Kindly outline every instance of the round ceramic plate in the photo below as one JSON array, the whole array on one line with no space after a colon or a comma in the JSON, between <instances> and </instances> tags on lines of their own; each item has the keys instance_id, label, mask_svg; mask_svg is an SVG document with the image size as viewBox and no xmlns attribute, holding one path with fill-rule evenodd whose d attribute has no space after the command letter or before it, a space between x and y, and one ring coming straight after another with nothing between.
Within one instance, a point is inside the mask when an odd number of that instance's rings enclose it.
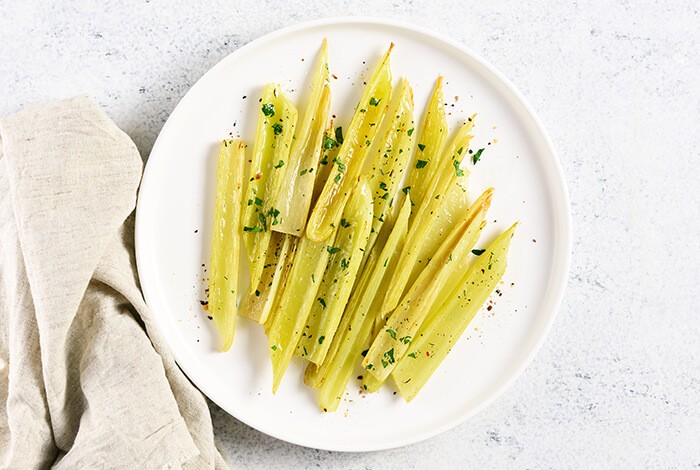
<instances>
[{"instance_id":1,"label":"round ceramic plate","mask_svg":"<svg viewBox=\"0 0 700 470\"><path fill-rule=\"evenodd\" d=\"M540 122L512 85L490 65L459 44L419 27L377 20L335 19L297 25L262 37L235 51L206 73L183 98L161 131L147 164L138 201L136 236L138 269L145 297L179 366L204 394L233 416L264 433L300 445L329 450L364 451L392 448L422 440L454 427L482 409L508 387L531 360L551 326L562 297L568 272L570 243L570 207L560 165ZM413 86L417 116L421 116L436 77L443 74L448 118L452 129L468 116L478 112L472 149L485 148L478 164L468 163L472 197L491 185L496 191L480 247L515 221L521 221L510 249L508 270L488 309L484 308L416 399L407 404L388 386L375 395L364 395L353 379L336 413L322 413L316 406L316 391L302 384L304 361L295 357L276 396L271 393L271 369L267 343L262 327L240 316L233 348L227 353L216 352L218 337L200 302L205 295L215 191L216 161L220 139L237 135L252 143L262 87L268 82L278 82L295 102L303 101L310 70L324 37L328 38L332 97L331 113L346 127L366 80L390 43L396 44L390 60L395 81L405 76Z\"/></svg>"}]
</instances>

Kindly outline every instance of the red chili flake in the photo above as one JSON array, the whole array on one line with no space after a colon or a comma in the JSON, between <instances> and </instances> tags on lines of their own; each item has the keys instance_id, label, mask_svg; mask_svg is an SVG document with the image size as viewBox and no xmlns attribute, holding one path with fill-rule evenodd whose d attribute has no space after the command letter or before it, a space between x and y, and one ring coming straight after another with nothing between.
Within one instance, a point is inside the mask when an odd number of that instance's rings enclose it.
<instances>
[{"instance_id":1,"label":"red chili flake","mask_svg":"<svg viewBox=\"0 0 700 470\"><path fill-rule=\"evenodd\" d=\"M429 357L430 355L429 351L426 351L426 356Z\"/></svg>"},{"instance_id":2,"label":"red chili flake","mask_svg":"<svg viewBox=\"0 0 700 470\"><path fill-rule=\"evenodd\" d=\"M334 74L332 74L332 76L334 79L338 79L338 77Z\"/></svg>"},{"instance_id":3,"label":"red chili flake","mask_svg":"<svg viewBox=\"0 0 700 470\"><path fill-rule=\"evenodd\" d=\"M488 305L487 307L487 311L491 311L493 307L492 305Z\"/></svg>"},{"instance_id":4,"label":"red chili flake","mask_svg":"<svg viewBox=\"0 0 700 470\"><path fill-rule=\"evenodd\" d=\"M256 179L254 180L258 180L262 177L262 173L258 172L259 173L256 173L254 177Z\"/></svg>"}]
</instances>

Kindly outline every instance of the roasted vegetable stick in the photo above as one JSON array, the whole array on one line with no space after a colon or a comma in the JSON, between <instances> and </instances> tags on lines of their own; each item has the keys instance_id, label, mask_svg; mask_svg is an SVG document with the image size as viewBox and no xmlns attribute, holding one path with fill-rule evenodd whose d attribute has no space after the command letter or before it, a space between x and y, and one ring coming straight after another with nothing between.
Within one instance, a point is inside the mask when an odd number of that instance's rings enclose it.
<instances>
[{"instance_id":1,"label":"roasted vegetable stick","mask_svg":"<svg viewBox=\"0 0 700 470\"><path fill-rule=\"evenodd\" d=\"M466 173L460 166L461 161L467 153L468 144L471 138L472 120L468 120L457 132L454 138L446 148L444 155L441 159L442 167L432 176L424 198L418 209L410 226L406 242L403 248L399 262L399 267L388 289L382 308L383 315L395 309L399 302L415 270L421 270L425 267L417 262L422 253L421 247L429 232L433 229L438 210L442 203L445 190L453 186L457 179L466 180ZM428 253L427 257L432 257L432 253Z\"/></svg>"},{"instance_id":2,"label":"roasted vegetable stick","mask_svg":"<svg viewBox=\"0 0 700 470\"><path fill-rule=\"evenodd\" d=\"M250 292L258 290L267 252L270 247L270 236L272 227L278 224L280 212L275 206L280 187L286 172L289 153L297 118L297 111L291 102L285 98L278 86L269 83L264 89L250 169L250 175L246 194L245 209L243 216L243 236L250 262Z\"/></svg>"},{"instance_id":3,"label":"roasted vegetable stick","mask_svg":"<svg viewBox=\"0 0 700 470\"><path fill-rule=\"evenodd\" d=\"M369 182L373 198L374 208L374 214L367 252L369 254L381 230L386 217L393 204L393 200L399 184L403 178L406 166L413 152L414 139L413 100L413 92L407 80L403 79L400 84L398 99L391 107L387 114L386 121L377 137L382 144L378 147L371 164L371 168L369 172Z\"/></svg>"},{"instance_id":4,"label":"roasted vegetable stick","mask_svg":"<svg viewBox=\"0 0 700 470\"><path fill-rule=\"evenodd\" d=\"M436 370L500 281L507 267L507 252L516 226L515 224L496 239L475 261L462 278L457 290L445 296L446 302L437 305L429 313L415 340L410 345L409 352L397 365L392 374L393 379L400 394L406 401L411 401L417 394Z\"/></svg>"},{"instance_id":5,"label":"roasted vegetable stick","mask_svg":"<svg viewBox=\"0 0 700 470\"><path fill-rule=\"evenodd\" d=\"M403 356L421 324L442 288L466 269L470 252L483 228L485 215L491 202L492 190L487 190L474 204L445 240L429 263L395 309L388 318L383 331L379 331L363 361L363 367L381 381L386 379L397 363Z\"/></svg>"},{"instance_id":6,"label":"roasted vegetable stick","mask_svg":"<svg viewBox=\"0 0 700 470\"><path fill-rule=\"evenodd\" d=\"M333 352L328 354L331 360L324 363L321 367L321 372L325 377L323 381L319 395L319 408L325 411L335 411L352 376L355 366L360 359L367 338L370 334L376 312L370 309L375 295L381 284L389 281L387 274L387 268L398 255L398 249L406 235L411 204L410 198L406 198L394 226L379 255L367 264L368 279L363 289L357 296L358 300L350 305L346 315L349 320L343 329L338 331L337 336L333 342Z\"/></svg>"},{"instance_id":7,"label":"roasted vegetable stick","mask_svg":"<svg viewBox=\"0 0 700 470\"><path fill-rule=\"evenodd\" d=\"M363 177L356 187L346 206L334 243L326 248L330 255L329 261L322 279L321 284L297 348L300 355L315 364L321 364L325 358L339 324L352 289L354 285L367 243L372 223L372 196L367 181Z\"/></svg>"},{"instance_id":8,"label":"roasted vegetable stick","mask_svg":"<svg viewBox=\"0 0 700 470\"><path fill-rule=\"evenodd\" d=\"M418 138L418 145L414 165L408 179L408 185L411 194L411 198L416 208L421 204L428 186L430 174L440 171L440 160L448 133L448 126L444 109L444 102L442 84L444 77L440 76L436 81L424 115Z\"/></svg>"},{"instance_id":9,"label":"roasted vegetable stick","mask_svg":"<svg viewBox=\"0 0 700 470\"><path fill-rule=\"evenodd\" d=\"M335 234L330 239L320 242L314 242L303 236L299 241L293 263L280 298L266 326L268 333L268 339L273 370L273 394L277 390L301 336L313 303L316 299L321 280L326 267L330 253L326 248L334 242Z\"/></svg>"},{"instance_id":10,"label":"roasted vegetable stick","mask_svg":"<svg viewBox=\"0 0 700 470\"><path fill-rule=\"evenodd\" d=\"M208 307L214 322L222 337L221 351L229 351L234 337L237 312L238 271L240 252L240 218L245 156L245 144L239 140L224 140L221 145L218 159L217 184L210 272Z\"/></svg>"},{"instance_id":11,"label":"roasted vegetable stick","mask_svg":"<svg viewBox=\"0 0 700 470\"><path fill-rule=\"evenodd\" d=\"M330 177L327 181L311 214L306 229L307 236L314 241L320 241L328 238L339 221L344 207L362 169L363 163L385 114L391 98L391 76L389 59L393 43L384 56L371 78L358 105L337 156L334 159Z\"/></svg>"},{"instance_id":12,"label":"roasted vegetable stick","mask_svg":"<svg viewBox=\"0 0 700 470\"><path fill-rule=\"evenodd\" d=\"M280 213L280 223L272 228L276 231L287 233L298 237L302 235L305 227L312 198L315 178L319 159L324 145L335 145L335 140L324 139L324 131L328 118L330 103L330 97L329 76L326 39L324 39L312 80L309 101L297 127L296 136L292 143L287 171L279 193L276 206Z\"/></svg>"},{"instance_id":13,"label":"roasted vegetable stick","mask_svg":"<svg viewBox=\"0 0 700 470\"><path fill-rule=\"evenodd\" d=\"M241 306L241 315L262 324L266 323L283 279L283 269L288 269L290 254L293 253L294 245L293 237L278 233L272 233L259 286L254 292L247 292Z\"/></svg>"}]
</instances>

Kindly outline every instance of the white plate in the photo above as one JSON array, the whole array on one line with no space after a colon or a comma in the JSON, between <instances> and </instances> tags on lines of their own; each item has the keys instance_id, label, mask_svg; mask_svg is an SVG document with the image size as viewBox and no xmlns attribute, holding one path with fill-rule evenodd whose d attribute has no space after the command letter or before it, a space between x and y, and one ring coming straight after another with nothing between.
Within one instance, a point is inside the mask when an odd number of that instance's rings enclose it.
<instances>
[{"instance_id":1,"label":"white plate","mask_svg":"<svg viewBox=\"0 0 700 470\"><path fill-rule=\"evenodd\" d=\"M431 31L399 23L364 19L332 19L298 25L267 35L235 51L206 73L183 98L161 131L147 164L138 201L136 236L138 268L145 298L181 368L203 393L236 418L267 434L296 444L328 450L365 451L396 447L423 440L460 424L496 398L527 366L549 330L563 295L569 266L570 218L568 196L558 160L540 122L518 92L498 71L462 46ZM472 149L486 148L478 165L469 165L472 196L493 185L496 191L482 245L517 219L521 222L511 247L509 267L492 310L479 315L417 398L407 405L388 387L376 395L362 396L354 379L336 414L323 414L316 407L316 392L302 384L303 362L295 358L276 396L271 394L271 368L263 328L245 319L239 320L233 348L225 354L215 352L217 341L213 325L200 305L208 266L215 186L215 162L219 140L232 134L252 142L261 89L266 82L277 81L297 102L323 37L328 38L332 79L332 112L345 127L362 89L362 84L390 43L396 44L391 60L394 78L407 77L414 87L417 116L421 114L437 74L445 76L445 97L451 126L472 113L479 113Z\"/></svg>"}]
</instances>

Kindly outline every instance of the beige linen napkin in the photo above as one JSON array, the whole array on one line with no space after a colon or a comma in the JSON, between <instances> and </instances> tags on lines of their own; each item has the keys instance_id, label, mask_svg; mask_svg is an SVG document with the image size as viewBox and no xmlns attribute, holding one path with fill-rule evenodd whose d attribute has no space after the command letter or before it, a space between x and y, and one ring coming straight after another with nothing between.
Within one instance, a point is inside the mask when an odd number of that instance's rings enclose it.
<instances>
[{"instance_id":1,"label":"beige linen napkin","mask_svg":"<svg viewBox=\"0 0 700 470\"><path fill-rule=\"evenodd\" d=\"M133 241L133 214L143 164L133 143L89 98L79 97L34 108L0 120L0 404L0 467L5 468L39 468L55 465L59 468L212 468L225 466L214 445L211 418L204 398L179 370L161 338L142 297L135 272Z\"/></svg>"}]
</instances>

